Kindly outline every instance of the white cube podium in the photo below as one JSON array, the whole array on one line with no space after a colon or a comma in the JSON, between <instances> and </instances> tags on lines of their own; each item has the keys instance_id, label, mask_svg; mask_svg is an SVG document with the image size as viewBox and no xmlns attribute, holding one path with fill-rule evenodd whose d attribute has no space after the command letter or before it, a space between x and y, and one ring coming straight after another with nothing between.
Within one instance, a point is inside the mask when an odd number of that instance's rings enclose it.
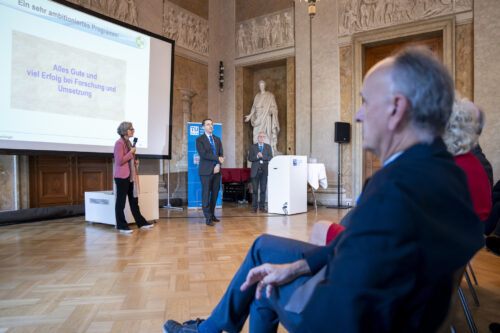
<instances>
[{"instance_id":1,"label":"white cube podium","mask_svg":"<svg viewBox=\"0 0 500 333\"><path fill-rule=\"evenodd\" d=\"M103 223L105 224L116 225L115 210L115 193L112 191L95 191L91 192L85 192L85 220L91 222ZM158 182L158 175L139 175L140 192L138 197L140 210L144 218L148 221L159 220L159 205ZM127 222L131 223L135 221L131 213L127 197L124 211Z\"/></svg>"},{"instance_id":2,"label":"white cube podium","mask_svg":"<svg viewBox=\"0 0 500 333\"><path fill-rule=\"evenodd\" d=\"M287 215L307 212L307 156L285 155L275 156L270 162L268 170L268 213L284 214Z\"/></svg>"}]
</instances>

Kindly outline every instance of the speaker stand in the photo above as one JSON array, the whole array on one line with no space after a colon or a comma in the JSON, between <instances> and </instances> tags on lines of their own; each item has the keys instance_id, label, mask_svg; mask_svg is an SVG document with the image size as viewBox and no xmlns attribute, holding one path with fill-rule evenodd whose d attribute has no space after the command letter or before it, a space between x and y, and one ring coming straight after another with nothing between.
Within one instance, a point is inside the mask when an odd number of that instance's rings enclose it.
<instances>
[{"instance_id":1,"label":"speaker stand","mask_svg":"<svg viewBox=\"0 0 500 333\"><path fill-rule=\"evenodd\" d=\"M341 195L340 191L341 185L341 144L342 143L338 142L338 175L337 190L337 194L338 198L337 205L331 205L326 207L328 208L345 209L352 208L352 206L350 205L343 205L341 201Z\"/></svg>"},{"instance_id":2,"label":"speaker stand","mask_svg":"<svg viewBox=\"0 0 500 333\"><path fill-rule=\"evenodd\" d=\"M168 160L167 179L167 205L160 207L163 208L174 210L183 210L183 207L176 207L171 205L170 200L170 159Z\"/></svg>"}]
</instances>

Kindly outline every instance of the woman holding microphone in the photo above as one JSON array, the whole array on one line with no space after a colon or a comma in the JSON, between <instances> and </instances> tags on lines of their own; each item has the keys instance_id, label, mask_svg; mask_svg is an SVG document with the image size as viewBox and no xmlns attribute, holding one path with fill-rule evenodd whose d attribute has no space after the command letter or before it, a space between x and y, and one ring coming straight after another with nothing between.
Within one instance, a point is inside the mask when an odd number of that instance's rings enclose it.
<instances>
[{"instance_id":1,"label":"woman holding microphone","mask_svg":"<svg viewBox=\"0 0 500 333\"><path fill-rule=\"evenodd\" d=\"M125 219L124 210L127 196L128 196L131 212L139 229L145 229L152 228L153 224L148 223L141 214L139 209L138 202L139 184L138 180L137 167L139 161L135 159L135 154L136 150L135 145L132 145L129 140L134 134L134 129L132 123L124 121L117 127L117 132L121 138L117 140L114 147L114 155L115 165L114 178L116 186L116 201L115 206L116 228L122 233L133 233Z\"/></svg>"}]
</instances>

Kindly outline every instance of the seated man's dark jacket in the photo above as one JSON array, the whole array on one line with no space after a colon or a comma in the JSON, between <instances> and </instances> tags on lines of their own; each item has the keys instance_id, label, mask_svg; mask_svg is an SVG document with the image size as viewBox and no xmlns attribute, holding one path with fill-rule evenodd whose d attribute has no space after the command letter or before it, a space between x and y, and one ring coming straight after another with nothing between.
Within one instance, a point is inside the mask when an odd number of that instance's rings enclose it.
<instances>
[{"instance_id":1,"label":"seated man's dark jacket","mask_svg":"<svg viewBox=\"0 0 500 333\"><path fill-rule=\"evenodd\" d=\"M317 248L304 256L314 274L326 264L326 279L315 288L311 298L302 313L302 319L298 332L413 332L432 331L443 320L447 310L451 293L452 274L467 263L470 258L483 246L482 225L473 208L465 174L455 163L448 151L439 137L431 144L418 144L408 149L394 161L375 174L367 185L356 208L347 215L346 230L327 246ZM423 322L423 316L428 318L430 309L437 306L440 310L430 316L435 322Z\"/></svg>"}]
</instances>

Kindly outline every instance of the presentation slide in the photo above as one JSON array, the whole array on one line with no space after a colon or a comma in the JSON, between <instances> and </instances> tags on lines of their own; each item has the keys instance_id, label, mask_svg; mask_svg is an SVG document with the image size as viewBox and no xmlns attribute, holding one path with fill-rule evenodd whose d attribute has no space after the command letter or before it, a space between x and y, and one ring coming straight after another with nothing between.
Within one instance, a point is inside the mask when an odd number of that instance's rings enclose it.
<instances>
[{"instance_id":1,"label":"presentation slide","mask_svg":"<svg viewBox=\"0 0 500 333\"><path fill-rule=\"evenodd\" d=\"M146 157L170 157L171 121L171 98L173 43L159 36L142 31L135 31L52 1L42 0L0 0L0 36L4 42L0 56L0 97L0 149L34 151L38 150L95 153L112 153L115 141L119 138L116 130L121 121L129 121L133 123L138 140L137 153Z\"/></svg>"}]
</instances>

